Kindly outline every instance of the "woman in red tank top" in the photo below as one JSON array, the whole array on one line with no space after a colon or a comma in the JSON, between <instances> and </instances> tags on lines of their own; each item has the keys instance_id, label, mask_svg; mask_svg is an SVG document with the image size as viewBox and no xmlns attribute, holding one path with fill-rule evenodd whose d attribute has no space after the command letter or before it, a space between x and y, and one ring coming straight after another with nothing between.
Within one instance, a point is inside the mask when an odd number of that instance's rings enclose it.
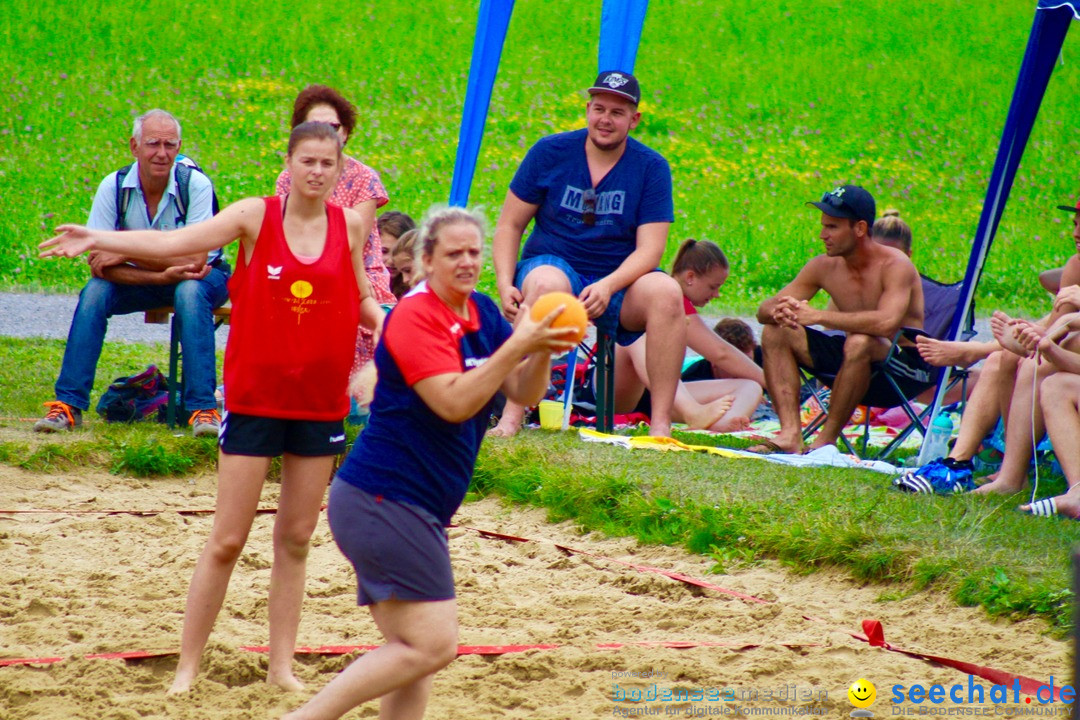
<instances>
[{"instance_id":1,"label":"woman in red tank top","mask_svg":"<svg viewBox=\"0 0 1080 720\"><path fill-rule=\"evenodd\" d=\"M95 247L138 258L170 257L219 248L239 237L241 248L230 288L233 310L225 363L226 412L219 440L219 477L214 524L195 569L187 599L180 657L171 693L188 691L196 675L200 658L222 603L231 573L248 537L272 457L282 456L281 487L274 529L274 555L269 598L270 654L267 680L289 691L302 688L291 668L304 590L306 556L333 467L334 456L345 450L343 419L348 410L346 391L358 321L379 334L384 313L372 297L362 251L374 220L374 210L361 214L327 203L343 166L341 140L329 124L308 122L297 126L290 135L286 165L292 176L292 192L285 198L249 198L235 203L204 223L169 232L147 231L104 232L71 225L59 226L59 235L41 244L43 256L76 256Z\"/></svg>"}]
</instances>

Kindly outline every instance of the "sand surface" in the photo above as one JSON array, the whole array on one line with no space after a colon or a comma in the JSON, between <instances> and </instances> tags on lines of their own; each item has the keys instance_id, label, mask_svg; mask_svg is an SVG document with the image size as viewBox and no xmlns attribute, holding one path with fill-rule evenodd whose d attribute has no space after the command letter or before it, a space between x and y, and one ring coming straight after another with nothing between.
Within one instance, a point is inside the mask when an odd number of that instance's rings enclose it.
<instances>
[{"instance_id":1,"label":"sand surface","mask_svg":"<svg viewBox=\"0 0 1080 720\"><path fill-rule=\"evenodd\" d=\"M1060 683L1070 675L1066 644L1046 637L1042 622L991 621L978 609L959 609L948 599L927 592L882 602L885 587L857 585L830 571L802 577L774 564L745 567L726 575L708 575L712 561L668 548L641 547L633 540L582 536L569 526L547 524L541 511L506 508L492 499L464 506L457 519L460 524L544 541L522 544L490 539L460 527L450 533L459 596L462 645L557 644L558 648L495 656L461 656L437 677L427 718L584 718L617 716L620 711L713 715L735 708L812 707L831 717L848 716L847 686L862 676L878 686L877 717L897 714L889 701L891 685L967 683L964 673L865 645L837 629L859 630L863 618L880 618L891 643ZM193 691L182 698L165 698L176 660L174 655L135 661L84 659L87 654L140 650L168 653L178 647L186 585L212 520L175 511L213 507L216 478L137 480L95 471L47 475L0 466L0 510L56 510L48 513L0 513L0 658L59 656L60 663L0 667L0 717L4 719L272 718L297 705L352 659L301 654L296 663L309 692L290 695L264 684L265 656L239 648L267 643L266 610L273 514L258 515L249 543L239 563ZM299 643L306 646L379 644L380 638L368 614L355 606L352 572L334 545L323 515L315 536ZM734 689L742 698L756 690L758 701L613 703L616 692L648 691L654 683L658 689ZM770 601L756 604L590 556L566 554L553 541L608 557L673 570ZM598 643L722 642L730 647L671 648L653 645L600 649ZM73 510L163 510L157 514L75 514ZM762 700L766 690L798 697L795 703ZM369 703L346 717L376 717L376 703ZM264 504L275 505L278 485L265 486ZM655 673L654 678L630 677L627 673ZM826 619L825 623L806 621L804 614Z\"/></svg>"}]
</instances>

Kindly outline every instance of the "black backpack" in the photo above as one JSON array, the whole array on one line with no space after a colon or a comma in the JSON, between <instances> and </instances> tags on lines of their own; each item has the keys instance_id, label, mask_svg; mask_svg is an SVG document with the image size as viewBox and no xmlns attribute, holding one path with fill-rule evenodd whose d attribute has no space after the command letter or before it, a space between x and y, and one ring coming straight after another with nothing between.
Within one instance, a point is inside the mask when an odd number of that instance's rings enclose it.
<instances>
[{"instance_id":1,"label":"black backpack","mask_svg":"<svg viewBox=\"0 0 1080 720\"><path fill-rule=\"evenodd\" d=\"M192 171L207 175L196 162L183 154L177 156L174 168L174 173L177 190L177 200L178 212L177 223L178 227L186 224L186 216L190 200L190 182ZM124 179L134 166L134 162L116 172L115 190L116 196L116 217L115 230L119 231L124 229L124 218L132 189L123 187ZM215 191L212 186L212 215L216 215L219 211L219 202Z\"/></svg>"},{"instance_id":2,"label":"black backpack","mask_svg":"<svg viewBox=\"0 0 1080 720\"><path fill-rule=\"evenodd\" d=\"M142 372L136 375L116 378L99 400L96 409L99 415L107 422L122 422L129 423L145 419L165 422L168 398L168 382L155 365L150 365Z\"/></svg>"}]
</instances>

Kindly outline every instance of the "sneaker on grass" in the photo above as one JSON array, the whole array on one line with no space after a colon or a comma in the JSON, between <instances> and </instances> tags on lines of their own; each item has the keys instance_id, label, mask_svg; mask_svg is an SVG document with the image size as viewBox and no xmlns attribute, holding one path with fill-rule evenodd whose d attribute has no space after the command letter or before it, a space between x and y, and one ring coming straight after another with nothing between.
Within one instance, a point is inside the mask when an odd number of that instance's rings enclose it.
<instances>
[{"instance_id":1,"label":"sneaker on grass","mask_svg":"<svg viewBox=\"0 0 1080 720\"><path fill-rule=\"evenodd\" d=\"M44 417L36 422L33 428L35 432L45 432L49 433L69 430L82 425L82 410L78 408L59 401L51 401L43 404L49 409Z\"/></svg>"},{"instance_id":2,"label":"sneaker on grass","mask_svg":"<svg viewBox=\"0 0 1080 720\"><path fill-rule=\"evenodd\" d=\"M207 409L193 412L189 420L194 437L211 436L217 436L221 426L221 419L219 414L216 409Z\"/></svg>"},{"instance_id":3,"label":"sneaker on grass","mask_svg":"<svg viewBox=\"0 0 1080 720\"><path fill-rule=\"evenodd\" d=\"M894 486L901 491L917 493L934 493L944 495L957 494L971 491L976 487L973 478L974 467L970 460L955 460L951 458L938 458L923 466L906 472L893 481Z\"/></svg>"}]
</instances>

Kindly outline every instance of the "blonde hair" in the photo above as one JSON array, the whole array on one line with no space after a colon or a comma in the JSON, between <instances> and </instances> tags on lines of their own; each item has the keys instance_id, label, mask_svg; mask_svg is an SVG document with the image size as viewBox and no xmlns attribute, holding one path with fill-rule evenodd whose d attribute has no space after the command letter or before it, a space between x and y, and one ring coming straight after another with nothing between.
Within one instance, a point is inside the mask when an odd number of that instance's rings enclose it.
<instances>
[{"instance_id":1,"label":"blonde hair","mask_svg":"<svg viewBox=\"0 0 1080 720\"><path fill-rule=\"evenodd\" d=\"M452 206L443 206L430 209L419 229L419 243L423 255L432 256L439 234L443 227L460 223L473 225L479 232L481 239L486 237L487 224L485 218L478 210Z\"/></svg>"},{"instance_id":2,"label":"blonde hair","mask_svg":"<svg viewBox=\"0 0 1080 720\"><path fill-rule=\"evenodd\" d=\"M875 221L870 231L871 239L889 241L896 244L906 254L911 255L912 237L912 232L910 227L904 220L900 218L898 210L891 208L885 211L882 217Z\"/></svg>"}]
</instances>

